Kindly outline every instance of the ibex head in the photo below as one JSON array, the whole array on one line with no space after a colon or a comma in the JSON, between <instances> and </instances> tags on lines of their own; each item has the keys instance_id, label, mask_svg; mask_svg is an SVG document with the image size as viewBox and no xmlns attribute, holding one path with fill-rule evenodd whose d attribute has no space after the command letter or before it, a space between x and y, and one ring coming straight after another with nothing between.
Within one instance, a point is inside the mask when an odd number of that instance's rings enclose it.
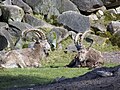
<instances>
[{"instance_id":1,"label":"ibex head","mask_svg":"<svg viewBox=\"0 0 120 90\"><path fill-rule=\"evenodd\" d=\"M37 49L39 49L35 47L42 47L46 55L48 55L48 51L51 49L50 45L47 40L45 34L43 33L44 32L38 29L27 29L29 30L24 30L22 33L22 37L26 37L29 32L34 32L36 36L34 46L33 48Z\"/></svg>"}]
</instances>

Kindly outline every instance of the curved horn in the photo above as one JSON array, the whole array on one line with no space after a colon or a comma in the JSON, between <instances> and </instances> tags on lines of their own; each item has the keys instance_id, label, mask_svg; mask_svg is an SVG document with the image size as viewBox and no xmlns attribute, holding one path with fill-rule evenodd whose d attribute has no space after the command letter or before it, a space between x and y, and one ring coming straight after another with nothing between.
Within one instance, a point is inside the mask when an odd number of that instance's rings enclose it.
<instances>
[{"instance_id":1,"label":"curved horn","mask_svg":"<svg viewBox=\"0 0 120 90\"><path fill-rule=\"evenodd\" d=\"M75 38L75 42L74 40L75 44L81 44L82 47L84 47L83 42L84 38L87 33L92 32L91 30L88 30L83 33L78 33ZM88 47L89 48L92 46L93 42L92 40L91 43Z\"/></svg>"},{"instance_id":2,"label":"curved horn","mask_svg":"<svg viewBox=\"0 0 120 90\"><path fill-rule=\"evenodd\" d=\"M74 41L76 45L77 44L81 42L78 42L79 38L81 39L82 33L78 33L76 36Z\"/></svg>"},{"instance_id":3,"label":"curved horn","mask_svg":"<svg viewBox=\"0 0 120 90\"><path fill-rule=\"evenodd\" d=\"M88 30L86 31L85 31L81 37L81 42L83 45L83 41L84 39L86 34L94 31ZM91 44L86 48L88 49L92 46L93 42L93 41L94 40L90 39L91 40Z\"/></svg>"},{"instance_id":4,"label":"curved horn","mask_svg":"<svg viewBox=\"0 0 120 90\"><path fill-rule=\"evenodd\" d=\"M40 38L44 40L46 39L46 37L42 30L36 29L26 29L28 30L24 30L22 33L22 37L26 37L26 35L30 32L36 32L34 33L38 36L39 40Z\"/></svg>"}]
</instances>

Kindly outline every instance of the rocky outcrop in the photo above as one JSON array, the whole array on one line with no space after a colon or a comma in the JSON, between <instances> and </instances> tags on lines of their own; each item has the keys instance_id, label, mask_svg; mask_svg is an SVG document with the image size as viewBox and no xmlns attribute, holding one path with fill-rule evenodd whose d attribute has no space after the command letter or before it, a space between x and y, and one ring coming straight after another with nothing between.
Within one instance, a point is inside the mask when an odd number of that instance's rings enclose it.
<instances>
[{"instance_id":1,"label":"rocky outcrop","mask_svg":"<svg viewBox=\"0 0 120 90\"><path fill-rule=\"evenodd\" d=\"M20 23L24 15L24 13L23 9L15 5L2 5L1 7L0 5L2 12L2 20L6 22L13 21L20 21Z\"/></svg>"},{"instance_id":2,"label":"rocky outcrop","mask_svg":"<svg viewBox=\"0 0 120 90\"><path fill-rule=\"evenodd\" d=\"M80 14L80 13L72 11L67 11L65 12L58 17L58 22L64 25L65 26L69 27L70 29L76 32L83 32L90 29L90 25L89 18L86 16Z\"/></svg>"}]
</instances>

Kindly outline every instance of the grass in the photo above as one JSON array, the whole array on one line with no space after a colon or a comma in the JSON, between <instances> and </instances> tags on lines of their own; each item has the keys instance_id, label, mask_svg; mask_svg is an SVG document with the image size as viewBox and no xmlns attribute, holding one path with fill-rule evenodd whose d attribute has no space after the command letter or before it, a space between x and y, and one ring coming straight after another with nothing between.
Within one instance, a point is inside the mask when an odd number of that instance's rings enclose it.
<instances>
[{"instance_id":1,"label":"grass","mask_svg":"<svg viewBox=\"0 0 120 90\"><path fill-rule=\"evenodd\" d=\"M47 59L45 60L40 61L42 62L43 67L39 68L28 68L22 69L18 68L12 69L0 69L0 90L4 90L8 88L15 87L30 86L43 84L47 84L53 81L56 77L60 77L65 76L66 78L70 78L79 76L84 74L89 71L91 71L87 69L89 68L65 68L64 66L68 64L73 58L75 55L75 53L66 53L68 54L63 53L63 50L56 50L52 52L51 52L49 57L45 58ZM96 46L92 46L95 48L102 51L108 51L106 50L110 51L117 50L119 49L117 47L109 46L110 47L106 46L99 46L99 48L98 48L97 44ZM62 42L64 48L65 47L71 42L70 38L69 37L68 39ZM118 64L105 64L105 66L110 67L116 66Z\"/></svg>"}]
</instances>

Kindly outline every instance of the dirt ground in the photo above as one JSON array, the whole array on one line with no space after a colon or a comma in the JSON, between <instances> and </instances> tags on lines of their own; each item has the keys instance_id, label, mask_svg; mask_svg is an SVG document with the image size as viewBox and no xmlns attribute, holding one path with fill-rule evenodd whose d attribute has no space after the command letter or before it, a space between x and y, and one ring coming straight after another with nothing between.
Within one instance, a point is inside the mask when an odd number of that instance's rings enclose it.
<instances>
[{"instance_id":1,"label":"dirt ground","mask_svg":"<svg viewBox=\"0 0 120 90\"><path fill-rule=\"evenodd\" d=\"M17 88L13 88L8 90L120 90L120 65L117 65L119 66L109 68L105 67L95 69L90 72L87 73L81 76L73 78L65 79L64 80L55 82L47 85L42 85L44 86L39 85L31 87ZM120 52L113 52L111 53L104 53L104 57L107 58L108 62L114 62L114 59L116 63L120 63ZM110 76L104 76L97 73L97 71L100 71L109 72L113 74Z\"/></svg>"}]
</instances>

